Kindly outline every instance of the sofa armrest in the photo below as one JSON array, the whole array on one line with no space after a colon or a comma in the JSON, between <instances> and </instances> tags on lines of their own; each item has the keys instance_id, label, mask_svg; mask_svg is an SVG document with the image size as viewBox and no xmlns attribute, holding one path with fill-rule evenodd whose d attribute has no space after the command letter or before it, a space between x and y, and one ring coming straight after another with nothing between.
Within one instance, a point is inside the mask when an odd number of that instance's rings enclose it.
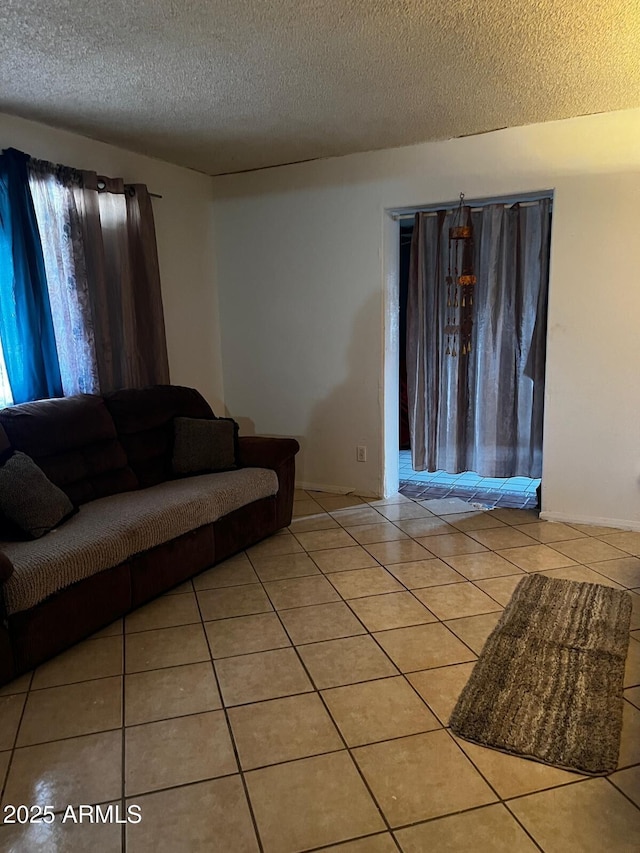
<instances>
[{"instance_id":1,"label":"sofa armrest","mask_svg":"<svg viewBox=\"0 0 640 853\"><path fill-rule=\"evenodd\" d=\"M299 444L296 439L256 436L240 436L239 441L239 463L241 467L258 467L276 470L282 466L285 462L293 458L299 449Z\"/></svg>"},{"instance_id":2,"label":"sofa armrest","mask_svg":"<svg viewBox=\"0 0 640 853\"><path fill-rule=\"evenodd\" d=\"M296 439L256 436L244 436L239 438L239 464L244 467L257 467L271 469L277 473L278 481L278 492L276 496L275 523L278 529L285 527L291 523L295 485L295 455L299 449L299 444Z\"/></svg>"},{"instance_id":3,"label":"sofa armrest","mask_svg":"<svg viewBox=\"0 0 640 853\"><path fill-rule=\"evenodd\" d=\"M0 584L6 582L13 573L14 569L13 565L10 560L6 555L6 554L0 551Z\"/></svg>"}]
</instances>

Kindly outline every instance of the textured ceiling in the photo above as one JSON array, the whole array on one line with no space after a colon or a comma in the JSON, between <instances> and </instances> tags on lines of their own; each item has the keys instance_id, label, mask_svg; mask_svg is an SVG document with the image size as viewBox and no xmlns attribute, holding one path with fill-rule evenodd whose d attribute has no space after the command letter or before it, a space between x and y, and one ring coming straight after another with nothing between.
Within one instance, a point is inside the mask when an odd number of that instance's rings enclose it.
<instances>
[{"instance_id":1,"label":"textured ceiling","mask_svg":"<svg viewBox=\"0 0 640 853\"><path fill-rule=\"evenodd\" d=\"M205 172L215 174L471 134L492 129L640 106L640 0L135 0L4 0L0 9L0 110L63 128Z\"/></svg>"}]
</instances>

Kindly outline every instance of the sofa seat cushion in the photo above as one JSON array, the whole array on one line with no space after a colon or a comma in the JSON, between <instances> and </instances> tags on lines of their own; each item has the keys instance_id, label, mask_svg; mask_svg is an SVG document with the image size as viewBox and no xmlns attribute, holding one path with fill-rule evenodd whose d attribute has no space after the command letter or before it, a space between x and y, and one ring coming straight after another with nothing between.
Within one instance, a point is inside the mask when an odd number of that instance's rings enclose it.
<instances>
[{"instance_id":1,"label":"sofa seat cushion","mask_svg":"<svg viewBox=\"0 0 640 853\"><path fill-rule=\"evenodd\" d=\"M228 513L259 499L275 495L278 489L277 475L273 471L259 468L245 468L238 470L169 481L145 489L108 496L88 503L62 527L33 542L2 542L0 548L13 563L14 571L3 587L6 611L10 614L31 608L59 590L101 571L118 565L133 556L169 541L189 531L217 520Z\"/></svg>"}]
</instances>

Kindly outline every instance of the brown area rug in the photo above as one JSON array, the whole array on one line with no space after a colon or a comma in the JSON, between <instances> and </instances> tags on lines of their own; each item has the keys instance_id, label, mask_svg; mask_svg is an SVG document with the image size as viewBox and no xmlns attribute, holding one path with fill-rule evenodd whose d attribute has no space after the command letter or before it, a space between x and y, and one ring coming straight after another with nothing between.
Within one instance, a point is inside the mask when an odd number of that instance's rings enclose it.
<instances>
[{"instance_id":1,"label":"brown area rug","mask_svg":"<svg viewBox=\"0 0 640 853\"><path fill-rule=\"evenodd\" d=\"M567 581L532 573L520 582L495 629L489 637L451 716L450 725L453 732L466 740L513 754L586 774L599 775L614 771L617 765L622 721L624 667L629 641L631 598L627 592L596 584Z\"/></svg>"}]
</instances>

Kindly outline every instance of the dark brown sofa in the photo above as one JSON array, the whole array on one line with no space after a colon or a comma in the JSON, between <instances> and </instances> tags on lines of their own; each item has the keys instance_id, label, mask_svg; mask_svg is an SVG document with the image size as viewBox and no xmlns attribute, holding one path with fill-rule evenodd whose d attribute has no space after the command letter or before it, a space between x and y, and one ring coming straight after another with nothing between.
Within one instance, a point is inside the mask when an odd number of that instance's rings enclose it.
<instances>
[{"instance_id":1,"label":"dark brown sofa","mask_svg":"<svg viewBox=\"0 0 640 853\"><path fill-rule=\"evenodd\" d=\"M86 395L28 403L0 410L0 438L33 458L49 479L62 489L81 510L58 529L31 543L0 542L0 579L2 618L0 629L0 684L6 682L195 574L290 524L294 490L294 458L300 446L293 438L240 437L238 444L239 470L178 479L171 474L174 417L215 418L210 406L196 390L177 386L156 386L144 389L119 391L105 396ZM134 549L141 540L135 522L137 502L157 544L95 571L89 547L81 569L70 560L66 575L64 561L66 542L90 538L92 528L98 541L112 526L112 554ZM65 584L58 577L74 577L73 571L89 575ZM224 514L207 523L199 523L206 513L215 516L225 506ZM46 584L59 587L41 601ZM96 563L110 559L96 549ZM180 504L188 493L189 512ZM247 503L247 495L264 495ZM216 492L210 501L206 490Z\"/></svg>"}]
</instances>

